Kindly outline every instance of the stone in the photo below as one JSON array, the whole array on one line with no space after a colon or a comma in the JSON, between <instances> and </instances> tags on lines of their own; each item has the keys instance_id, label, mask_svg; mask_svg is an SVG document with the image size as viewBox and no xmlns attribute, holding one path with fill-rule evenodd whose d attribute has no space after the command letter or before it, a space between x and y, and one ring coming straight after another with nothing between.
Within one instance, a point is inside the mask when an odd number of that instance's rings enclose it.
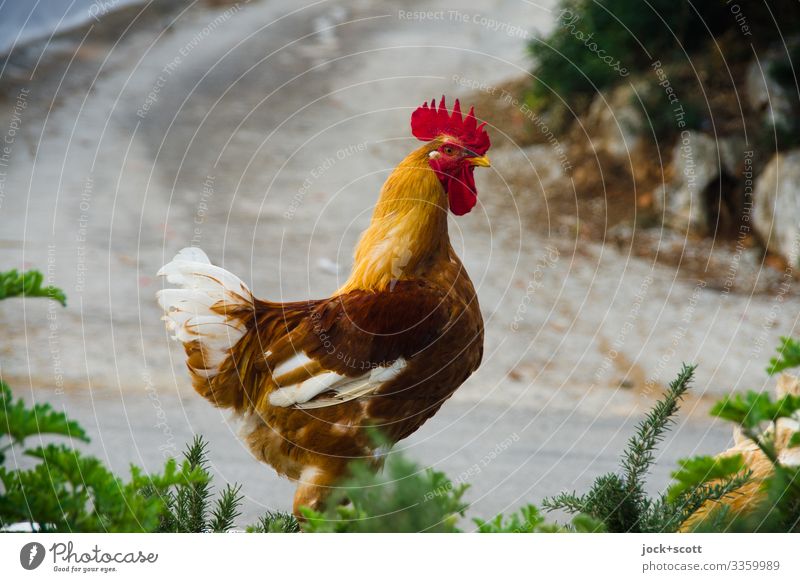
<instances>
[{"instance_id":1,"label":"stone","mask_svg":"<svg viewBox=\"0 0 800 582\"><path fill-rule=\"evenodd\" d=\"M718 138L718 147L720 160L723 171L733 178L740 178L743 170L745 155L745 151L749 149L745 139L737 135Z\"/></svg>"},{"instance_id":2,"label":"stone","mask_svg":"<svg viewBox=\"0 0 800 582\"><path fill-rule=\"evenodd\" d=\"M800 149L775 155L757 179L753 196L753 208L752 215L753 227L769 250L781 255L793 267L797 266L800 255Z\"/></svg>"},{"instance_id":3,"label":"stone","mask_svg":"<svg viewBox=\"0 0 800 582\"><path fill-rule=\"evenodd\" d=\"M642 111L636 105L636 97L631 84L618 86L607 93L598 93L592 102L585 117L585 124L586 130L596 151L605 153L617 159L628 159L631 153L638 145L645 127Z\"/></svg>"},{"instance_id":4,"label":"stone","mask_svg":"<svg viewBox=\"0 0 800 582\"><path fill-rule=\"evenodd\" d=\"M703 192L720 174L720 160L717 145L713 138L700 132L688 131L681 134L672 152L672 179L657 191L654 200L657 209L664 211L667 223L674 228L684 230L688 227L704 229L708 224L708 210L704 201Z\"/></svg>"},{"instance_id":5,"label":"stone","mask_svg":"<svg viewBox=\"0 0 800 582\"><path fill-rule=\"evenodd\" d=\"M748 102L755 111L762 113L764 122L769 126L775 126L785 128L791 127L792 113L792 102L787 91L772 78L769 72L774 59L762 59L760 63L754 60L749 66L746 74L745 87Z\"/></svg>"}]
</instances>

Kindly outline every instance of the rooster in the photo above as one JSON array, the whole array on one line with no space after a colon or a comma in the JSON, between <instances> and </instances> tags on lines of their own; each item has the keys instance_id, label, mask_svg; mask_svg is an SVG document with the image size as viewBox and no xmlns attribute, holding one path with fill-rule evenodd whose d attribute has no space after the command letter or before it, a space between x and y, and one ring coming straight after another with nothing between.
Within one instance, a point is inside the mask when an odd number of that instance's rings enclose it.
<instances>
[{"instance_id":1,"label":"rooster","mask_svg":"<svg viewBox=\"0 0 800 582\"><path fill-rule=\"evenodd\" d=\"M257 299L237 276L212 264L204 252L194 247L183 249L158 272L177 288L162 289L157 295L167 326L184 346L194 390L220 408L230 408L245 421L242 435L254 456L298 483L292 510L300 517L300 507L320 508L353 459L368 459L378 468L382 452L371 431L378 429L389 446L414 433L480 365L483 349L483 322L474 288L448 237L447 210L462 216L474 207L478 198L473 173L476 166L488 167L489 136L472 109L463 117L458 99L450 112L443 96L437 107L435 100L416 109L411 116L411 134L425 143L406 157L385 181L369 225L356 247L352 272L342 287L328 299L283 303Z\"/></svg>"}]
</instances>

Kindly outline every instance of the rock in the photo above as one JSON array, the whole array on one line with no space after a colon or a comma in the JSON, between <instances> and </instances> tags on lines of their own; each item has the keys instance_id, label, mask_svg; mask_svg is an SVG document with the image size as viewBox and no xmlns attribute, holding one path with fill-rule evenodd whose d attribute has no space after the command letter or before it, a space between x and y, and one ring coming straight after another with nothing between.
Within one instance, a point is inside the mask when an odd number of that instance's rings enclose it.
<instances>
[{"instance_id":1,"label":"rock","mask_svg":"<svg viewBox=\"0 0 800 582\"><path fill-rule=\"evenodd\" d=\"M688 227L706 228L708 224L708 211L703 195L704 190L720 176L720 158L716 142L706 134L691 131L683 133L673 149L672 158L673 176L669 183L661 187L654 197L656 208L665 212L668 224L674 228L684 230Z\"/></svg>"},{"instance_id":2,"label":"rock","mask_svg":"<svg viewBox=\"0 0 800 582\"><path fill-rule=\"evenodd\" d=\"M774 126L786 128L791 127L792 114L792 102L787 91L772 78L769 72L775 59L763 59L759 62L754 60L748 67L745 84L748 101L752 108L764 114L764 122L770 126Z\"/></svg>"},{"instance_id":3,"label":"rock","mask_svg":"<svg viewBox=\"0 0 800 582\"><path fill-rule=\"evenodd\" d=\"M746 150L750 149L745 139L737 135L717 139L719 156L722 168L730 177L740 177L743 169Z\"/></svg>"},{"instance_id":4,"label":"rock","mask_svg":"<svg viewBox=\"0 0 800 582\"><path fill-rule=\"evenodd\" d=\"M618 86L608 93L599 93L593 100L585 117L585 126L594 147L598 152L604 152L617 159L627 159L638 144L645 126L641 110L635 105L636 99L634 91L630 84Z\"/></svg>"},{"instance_id":5,"label":"rock","mask_svg":"<svg viewBox=\"0 0 800 582\"><path fill-rule=\"evenodd\" d=\"M797 266L800 255L800 149L785 153L776 154L756 181L753 197L753 208L752 215L753 227L765 243L768 249L779 254L786 259L791 266Z\"/></svg>"}]
</instances>

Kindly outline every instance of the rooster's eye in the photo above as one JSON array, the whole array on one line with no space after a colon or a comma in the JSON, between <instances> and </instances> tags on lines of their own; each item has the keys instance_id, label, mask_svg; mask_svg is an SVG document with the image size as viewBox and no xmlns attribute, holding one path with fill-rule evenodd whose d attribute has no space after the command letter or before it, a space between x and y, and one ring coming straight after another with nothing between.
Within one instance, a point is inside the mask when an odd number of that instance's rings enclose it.
<instances>
[{"instance_id":1,"label":"rooster's eye","mask_svg":"<svg viewBox=\"0 0 800 582\"><path fill-rule=\"evenodd\" d=\"M455 153L455 149L453 147L449 146L445 146L443 149L444 153L447 155L452 155Z\"/></svg>"}]
</instances>

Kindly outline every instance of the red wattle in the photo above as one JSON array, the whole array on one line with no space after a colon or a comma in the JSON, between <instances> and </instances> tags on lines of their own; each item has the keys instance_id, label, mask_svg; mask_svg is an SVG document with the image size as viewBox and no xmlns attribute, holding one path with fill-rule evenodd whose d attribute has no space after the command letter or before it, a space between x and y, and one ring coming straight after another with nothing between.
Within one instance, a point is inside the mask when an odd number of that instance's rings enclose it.
<instances>
[{"instance_id":1,"label":"red wattle","mask_svg":"<svg viewBox=\"0 0 800 582\"><path fill-rule=\"evenodd\" d=\"M460 216L469 212L477 204L477 193L473 174L474 166L464 164L452 175L447 176L447 180L444 185L448 195L450 210L456 215Z\"/></svg>"}]
</instances>

